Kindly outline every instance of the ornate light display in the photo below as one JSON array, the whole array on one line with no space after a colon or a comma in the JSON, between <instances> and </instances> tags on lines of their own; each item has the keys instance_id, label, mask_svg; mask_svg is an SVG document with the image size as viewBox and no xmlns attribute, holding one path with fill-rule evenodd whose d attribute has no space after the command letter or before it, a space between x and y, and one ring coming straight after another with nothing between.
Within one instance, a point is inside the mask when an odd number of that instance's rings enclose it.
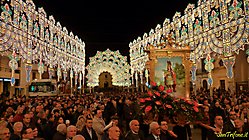
<instances>
[{"instance_id":1,"label":"ornate light display","mask_svg":"<svg viewBox=\"0 0 249 140\"><path fill-rule=\"evenodd\" d=\"M141 41L141 37L138 37L138 39L133 41L134 42L129 44L130 50L130 58L132 81L133 86L135 80L136 82L135 86L138 87L138 74L140 74L140 79L144 79L143 78L144 75L146 77L146 81L141 80L140 82L141 84L146 83L148 83L148 78L149 76L148 71L149 70L145 69L146 62L148 61L148 54L144 52L146 46L144 42ZM147 38L147 34L144 34L143 38ZM145 75L142 74L144 74L145 71Z\"/></svg>"},{"instance_id":2,"label":"ornate light display","mask_svg":"<svg viewBox=\"0 0 249 140\"><path fill-rule=\"evenodd\" d=\"M68 33L67 29L61 26L59 22L55 22L53 15L47 18L47 15L43 8L39 8L36 12L36 8L32 0L26 0L26 2L19 0L1 0L1 4L0 31L0 51L2 55L7 55L14 51L26 64L26 69L27 73L26 78L28 83L30 80L30 73L32 69L32 63L38 63L38 71L40 75L44 72L44 65L48 66L49 77L51 78L54 71L57 68L58 77L61 77L61 67L63 71L63 75L66 75L66 71L73 69L76 75L82 72L84 75L85 65L85 46L84 42L76 36L74 36L72 32ZM11 66L12 70L16 67ZM14 58L14 53L12 55ZM66 79L64 76L64 80Z\"/></svg>"},{"instance_id":3,"label":"ornate light display","mask_svg":"<svg viewBox=\"0 0 249 140\"><path fill-rule=\"evenodd\" d=\"M158 49L162 49L166 47L165 43L166 44L172 44L172 47L177 48L188 45L191 47L191 51L190 58L192 61L194 63L201 58L205 58L208 54L220 55L225 58L229 58L235 55L234 53L238 54L240 50L244 50L244 45L248 44L249 20L249 1L247 0L199 0L196 8L194 4L189 4L185 10L183 16L178 12L176 12L171 23L169 19L165 19L162 28L159 24L155 29L150 30L148 37L146 33L145 33L142 40L139 36L138 39L133 41L130 45L131 68L134 69L134 72L141 67L139 60L145 61L144 57L147 56L139 54L144 51L141 49L150 49L149 47L153 46ZM232 75L229 67L226 67L229 75L227 75L230 79Z\"/></svg>"},{"instance_id":4,"label":"ornate light display","mask_svg":"<svg viewBox=\"0 0 249 140\"><path fill-rule=\"evenodd\" d=\"M116 86L130 86L130 76L129 69L130 71L130 66L127 62L127 57L120 54L118 50L114 52L108 49L107 50L103 52L97 51L97 53L94 57L90 57L90 62L88 66L86 68L88 72L86 76L87 80L87 86L91 87L98 86L99 84L99 75L103 72L109 72L112 76L112 84Z\"/></svg>"}]
</instances>

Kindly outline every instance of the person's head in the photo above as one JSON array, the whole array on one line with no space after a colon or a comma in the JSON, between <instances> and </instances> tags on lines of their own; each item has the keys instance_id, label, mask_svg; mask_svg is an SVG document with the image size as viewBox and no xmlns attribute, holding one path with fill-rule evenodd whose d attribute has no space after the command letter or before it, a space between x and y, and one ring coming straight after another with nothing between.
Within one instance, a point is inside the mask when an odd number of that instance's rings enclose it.
<instances>
[{"instance_id":1,"label":"person's head","mask_svg":"<svg viewBox=\"0 0 249 140\"><path fill-rule=\"evenodd\" d=\"M208 99L204 99L203 103L204 105L208 105L209 104Z\"/></svg>"},{"instance_id":2,"label":"person's head","mask_svg":"<svg viewBox=\"0 0 249 140\"><path fill-rule=\"evenodd\" d=\"M33 136L36 137L38 136L38 130L36 126L33 130Z\"/></svg>"},{"instance_id":3,"label":"person's head","mask_svg":"<svg viewBox=\"0 0 249 140\"><path fill-rule=\"evenodd\" d=\"M25 124L29 124L31 120L30 115L31 114L25 114L23 120L24 125Z\"/></svg>"},{"instance_id":4,"label":"person's head","mask_svg":"<svg viewBox=\"0 0 249 140\"><path fill-rule=\"evenodd\" d=\"M230 108L232 107L228 104L225 105L226 110L232 109Z\"/></svg>"},{"instance_id":5,"label":"person's head","mask_svg":"<svg viewBox=\"0 0 249 140\"><path fill-rule=\"evenodd\" d=\"M215 107L220 107L220 104L218 100L215 102Z\"/></svg>"},{"instance_id":6,"label":"person's head","mask_svg":"<svg viewBox=\"0 0 249 140\"><path fill-rule=\"evenodd\" d=\"M229 118L234 121L237 117L236 112L234 111L230 111L229 114Z\"/></svg>"},{"instance_id":7,"label":"person's head","mask_svg":"<svg viewBox=\"0 0 249 140\"><path fill-rule=\"evenodd\" d=\"M65 124L59 124L57 127L57 131L63 134L66 134L67 132L67 128Z\"/></svg>"},{"instance_id":8,"label":"person's head","mask_svg":"<svg viewBox=\"0 0 249 140\"><path fill-rule=\"evenodd\" d=\"M86 128L91 129L93 125L93 119L89 117L86 117Z\"/></svg>"},{"instance_id":9,"label":"person's head","mask_svg":"<svg viewBox=\"0 0 249 140\"><path fill-rule=\"evenodd\" d=\"M115 126L112 126L112 127L108 129L108 133L109 137L110 140L119 140L120 132L120 131L119 127Z\"/></svg>"},{"instance_id":10,"label":"person's head","mask_svg":"<svg viewBox=\"0 0 249 140\"><path fill-rule=\"evenodd\" d=\"M113 125L118 126L119 120L118 122L119 118L118 116L113 116L112 115L111 120L113 123Z\"/></svg>"},{"instance_id":11,"label":"person's head","mask_svg":"<svg viewBox=\"0 0 249 140\"><path fill-rule=\"evenodd\" d=\"M13 121L13 115L12 114L8 114L7 116L6 114L6 120L8 123L12 123Z\"/></svg>"},{"instance_id":12,"label":"person's head","mask_svg":"<svg viewBox=\"0 0 249 140\"><path fill-rule=\"evenodd\" d=\"M33 139L34 138L33 133L33 132L32 128L28 127L27 128L22 130L22 138L25 139Z\"/></svg>"},{"instance_id":13,"label":"person's head","mask_svg":"<svg viewBox=\"0 0 249 140\"><path fill-rule=\"evenodd\" d=\"M13 129L15 133L21 133L21 132L23 128L23 123L21 122L15 122L13 126Z\"/></svg>"},{"instance_id":14,"label":"person's head","mask_svg":"<svg viewBox=\"0 0 249 140\"><path fill-rule=\"evenodd\" d=\"M223 120L222 116L215 116L214 122L216 126L221 127L223 126Z\"/></svg>"},{"instance_id":15,"label":"person's head","mask_svg":"<svg viewBox=\"0 0 249 140\"><path fill-rule=\"evenodd\" d=\"M60 116L58 120L58 124L63 124L64 122L64 120L62 116Z\"/></svg>"},{"instance_id":16,"label":"person's head","mask_svg":"<svg viewBox=\"0 0 249 140\"><path fill-rule=\"evenodd\" d=\"M4 122L4 117L1 121L0 119L0 131L2 128L6 128L8 123L5 121Z\"/></svg>"},{"instance_id":17,"label":"person's head","mask_svg":"<svg viewBox=\"0 0 249 140\"><path fill-rule=\"evenodd\" d=\"M243 108L242 111L243 114L247 114L248 113L248 109L247 108Z\"/></svg>"},{"instance_id":18,"label":"person's head","mask_svg":"<svg viewBox=\"0 0 249 140\"><path fill-rule=\"evenodd\" d=\"M237 129L241 129L243 127L244 123L241 119L237 118L234 120L235 128Z\"/></svg>"},{"instance_id":19,"label":"person's head","mask_svg":"<svg viewBox=\"0 0 249 140\"><path fill-rule=\"evenodd\" d=\"M102 118L102 110L98 109L96 112L96 117L98 118Z\"/></svg>"},{"instance_id":20,"label":"person's head","mask_svg":"<svg viewBox=\"0 0 249 140\"><path fill-rule=\"evenodd\" d=\"M4 128L0 130L0 139L3 140L9 140L10 138L10 133L9 128Z\"/></svg>"},{"instance_id":21,"label":"person's head","mask_svg":"<svg viewBox=\"0 0 249 140\"><path fill-rule=\"evenodd\" d=\"M50 122L54 122L55 119L53 114L48 114L47 116L47 120Z\"/></svg>"},{"instance_id":22,"label":"person's head","mask_svg":"<svg viewBox=\"0 0 249 140\"><path fill-rule=\"evenodd\" d=\"M161 121L161 126L160 124L161 130L166 131L168 130L168 125L167 121Z\"/></svg>"},{"instance_id":23,"label":"person's head","mask_svg":"<svg viewBox=\"0 0 249 140\"><path fill-rule=\"evenodd\" d=\"M157 136L161 135L160 134L160 127L158 123L156 122L151 122L149 126L149 132Z\"/></svg>"},{"instance_id":24,"label":"person's head","mask_svg":"<svg viewBox=\"0 0 249 140\"><path fill-rule=\"evenodd\" d=\"M70 125L69 127L68 125L67 132L67 138L74 138L72 137L76 136L76 132L77 132L76 126L72 125Z\"/></svg>"},{"instance_id":25,"label":"person's head","mask_svg":"<svg viewBox=\"0 0 249 140\"><path fill-rule=\"evenodd\" d=\"M72 140L85 140L85 138L81 135L78 135L74 136Z\"/></svg>"},{"instance_id":26,"label":"person's head","mask_svg":"<svg viewBox=\"0 0 249 140\"><path fill-rule=\"evenodd\" d=\"M139 124L138 120L133 120L131 121L130 121L129 125L131 130L137 133L138 133L139 129Z\"/></svg>"}]
</instances>

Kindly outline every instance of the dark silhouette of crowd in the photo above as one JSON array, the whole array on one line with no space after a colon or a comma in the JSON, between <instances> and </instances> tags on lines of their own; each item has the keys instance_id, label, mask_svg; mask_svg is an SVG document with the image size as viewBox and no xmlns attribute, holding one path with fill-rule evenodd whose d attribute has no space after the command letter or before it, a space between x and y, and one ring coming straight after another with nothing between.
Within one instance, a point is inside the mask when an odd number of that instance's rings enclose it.
<instances>
[{"instance_id":1,"label":"dark silhouette of crowd","mask_svg":"<svg viewBox=\"0 0 249 140\"><path fill-rule=\"evenodd\" d=\"M113 93L109 92L102 94L93 93L89 94L68 96L40 97L30 98L26 96L10 98L5 96L0 98L0 112L1 116L0 127L0 140L24 140L28 139L37 140L187 140L191 140L194 134L190 131L192 126L202 129L202 140L229 139L249 139L248 133L249 131L249 94L245 91L241 93L232 93L229 91L215 89L211 97L209 91L199 89L196 93L191 95L191 99L198 102L200 110L204 117L202 121L188 122L185 123L168 121L167 117L158 117L158 114L144 114L139 105L139 98L143 93L130 93L126 92L118 93ZM234 134L235 131L237 135L233 137L228 134Z\"/></svg>"}]
</instances>

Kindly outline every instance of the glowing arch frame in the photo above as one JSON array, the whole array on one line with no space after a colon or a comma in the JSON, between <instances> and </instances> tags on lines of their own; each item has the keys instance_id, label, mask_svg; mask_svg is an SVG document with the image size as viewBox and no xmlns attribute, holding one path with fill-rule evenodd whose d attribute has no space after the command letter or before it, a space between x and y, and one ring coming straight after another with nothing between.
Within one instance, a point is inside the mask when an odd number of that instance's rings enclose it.
<instances>
[{"instance_id":1,"label":"glowing arch frame","mask_svg":"<svg viewBox=\"0 0 249 140\"><path fill-rule=\"evenodd\" d=\"M86 68L88 72L86 76L87 80L87 86L92 87L98 86L99 84L99 75L104 72L109 72L112 76L112 84L115 86L130 86L130 66L127 62L127 57L120 54L119 50L115 51L112 51L108 49L107 50L103 52L97 51L96 55L94 57L90 57L90 62L88 66Z\"/></svg>"}]
</instances>

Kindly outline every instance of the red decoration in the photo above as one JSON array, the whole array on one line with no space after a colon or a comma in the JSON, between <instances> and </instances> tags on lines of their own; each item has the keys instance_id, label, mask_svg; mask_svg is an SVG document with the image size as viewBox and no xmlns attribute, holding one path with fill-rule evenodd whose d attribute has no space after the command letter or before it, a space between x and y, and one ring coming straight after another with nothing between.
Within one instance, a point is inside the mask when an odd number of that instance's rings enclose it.
<instances>
[{"instance_id":1,"label":"red decoration","mask_svg":"<svg viewBox=\"0 0 249 140\"><path fill-rule=\"evenodd\" d=\"M145 112L149 112L152 108L151 106L147 106L145 109Z\"/></svg>"},{"instance_id":2,"label":"red decoration","mask_svg":"<svg viewBox=\"0 0 249 140\"><path fill-rule=\"evenodd\" d=\"M145 99L141 98L140 101L140 103L144 103L145 101Z\"/></svg>"},{"instance_id":3,"label":"red decoration","mask_svg":"<svg viewBox=\"0 0 249 140\"><path fill-rule=\"evenodd\" d=\"M154 102L157 104L155 105L161 105L163 104L159 101Z\"/></svg>"},{"instance_id":4,"label":"red decoration","mask_svg":"<svg viewBox=\"0 0 249 140\"><path fill-rule=\"evenodd\" d=\"M151 101L151 98L147 97L149 98L145 98L145 101Z\"/></svg>"},{"instance_id":5,"label":"red decoration","mask_svg":"<svg viewBox=\"0 0 249 140\"><path fill-rule=\"evenodd\" d=\"M159 91L163 91L164 90L164 86L160 85L158 88Z\"/></svg>"},{"instance_id":6,"label":"red decoration","mask_svg":"<svg viewBox=\"0 0 249 140\"><path fill-rule=\"evenodd\" d=\"M152 80L151 85L152 86L154 87L157 86L156 82L153 82Z\"/></svg>"},{"instance_id":7,"label":"red decoration","mask_svg":"<svg viewBox=\"0 0 249 140\"><path fill-rule=\"evenodd\" d=\"M199 110L197 106L195 106L192 108L196 111L194 112L199 112Z\"/></svg>"},{"instance_id":8,"label":"red decoration","mask_svg":"<svg viewBox=\"0 0 249 140\"><path fill-rule=\"evenodd\" d=\"M159 98L161 94L159 92L155 92L155 96L156 94Z\"/></svg>"},{"instance_id":9,"label":"red decoration","mask_svg":"<svg viewBox=\"0 0 249 140\"><path fill-rule=\"evenodd\" d=\"M167 88L166 93L172 93L174 91L172 89L168 89Z\"/></svg>"},{"instance_id":10,"label":"red decoration","mask_svg":"<svg viewBox=\"0 0 249 140\"><path fill-rule=\"evenodd\" d=\"M167 108L172 108L172 106L170 105L166 105Z\"/></svg>"},{"instance_id":11,"label":"red decoration","mask_svg":"<svg viewBox=\"0 0 249 140\"><path fill-rule=\"evenodd\" d=\"M148 91L148 95L150 96L154 96L153 95L151 91Z\"/></svg>"}]
</instances>

